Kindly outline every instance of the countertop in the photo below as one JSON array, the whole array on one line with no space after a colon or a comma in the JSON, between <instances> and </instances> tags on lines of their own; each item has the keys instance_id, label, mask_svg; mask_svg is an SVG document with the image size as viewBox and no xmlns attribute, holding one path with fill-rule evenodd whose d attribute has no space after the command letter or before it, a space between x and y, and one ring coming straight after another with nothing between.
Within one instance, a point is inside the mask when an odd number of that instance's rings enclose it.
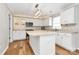
<instances>
[{"instance_id":1,"label":"countertop","mask_svg":"<svg viewBox=\"0 0 79 59\"><path fill-rule=\"evenodd\" d=\"M58 33L67 33L74 34L78 34L79 32L75 31L71 31L73 30L69 31L58 31Z\"/></svg>"},{"instance_id":2,"label":"countertop","mask_svg":"<svg viewBox=\"0 0 79 59\"><path fill-rule=\"evenodd\" d=\"M75 31L71 31L73 30L69 31L59 30L60 31L48 30L40 30L28 31L24 29L16 29L12 31L24 31L30 33L32 32L34 35L37 33L41 35L43 35L41 34L46 35L46 33L48 34L49 33L50 34L55 32L60 33L67 33L74 34L78 34L79 32ZM44 33L45 33L45 34L44 34Z\"/></svg>"},{"instance_id":3,"label":"countertop","mask_svg":"<svg viewBox=\"0 0 79 59\"><path fill-rule=\"evenodd\" d=\"M25 31L31 36L37 36L48 35L52 35L56 33L56 32L43 30L37 30L35 31Z\"/></svg>"}]
</instances>

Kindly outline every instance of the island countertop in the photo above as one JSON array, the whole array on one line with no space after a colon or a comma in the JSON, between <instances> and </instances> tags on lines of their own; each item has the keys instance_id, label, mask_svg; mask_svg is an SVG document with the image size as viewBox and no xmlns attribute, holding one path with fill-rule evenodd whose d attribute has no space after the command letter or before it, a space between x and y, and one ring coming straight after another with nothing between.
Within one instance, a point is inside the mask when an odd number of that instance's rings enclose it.
<instances>
[{"instance_id":1,"label":"island countertop","mask_svg":"<svg viewBox=\"0 0 79 59\"><path fill-rule=\"evenodd\" d=\"M56 33L56 32L43 30L37 30L33 31L26 31L29 35L33 36L37 36L48 35L52 35Z\"/></svg>"}]
</instances>

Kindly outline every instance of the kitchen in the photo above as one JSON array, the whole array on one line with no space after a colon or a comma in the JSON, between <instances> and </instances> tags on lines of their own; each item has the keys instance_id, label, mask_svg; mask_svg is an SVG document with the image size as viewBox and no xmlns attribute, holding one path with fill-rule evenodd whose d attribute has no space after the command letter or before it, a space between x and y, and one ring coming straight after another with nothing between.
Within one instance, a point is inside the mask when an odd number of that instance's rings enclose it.
<instances>
[{"instance_id":1,"label":"kitchen","mask_svg":"<svg viewBox=\"0 0 79 59\"><path fill-rule=\"evenodd\" d=\"M12 18L10 18L10 31L9 38L10 36L8 44L9 45L7 49L5 47L4 51L5 49L4 55L79 55L79 37L78 39L79 33L79 19L78 21L79 17L79 4L77 3L41 3L37 4L29 3L9 3L5 4L12 14ZM0 44L2 44L1 42Z\"/></svg>"}]
</instances>

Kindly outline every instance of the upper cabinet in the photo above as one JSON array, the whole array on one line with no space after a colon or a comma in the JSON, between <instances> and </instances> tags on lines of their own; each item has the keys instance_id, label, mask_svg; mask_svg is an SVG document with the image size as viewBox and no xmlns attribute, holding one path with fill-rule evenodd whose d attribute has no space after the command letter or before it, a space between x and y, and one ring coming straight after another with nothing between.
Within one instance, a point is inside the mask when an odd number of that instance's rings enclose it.
<instances>
[{"instance_id":1,"label":"upper cabinet","mask_svg":"<svg viewBox=\"0 0 79 59\"><path fill-rule=\"evenodd\" d=\"M33 26L52 26L52 21L53 23L52 19L34 19L33 22Z\"/></svg>"},{"instance_id":2,"label":"upper cabinet","mask_svg":"<svg viewBox=\"0 0 79 59\"><path fill-rule=\"evenodd\" d=\"M43 26L43 24L41 23L43 23L41 19L33 19L33 26Z\"/></svg>"},{"instance_id":3,"label":"upper cabinet","mask_svg":"<svg viewBox=\"0 0 79 59\"><path fill-rule=\"evenodd\" d=\"M71 9L68 9L62 12L61 15L61 24L70 24L75 23L74 18L75 17L74 14L75 10L74 12L74 8L69 8Z\"/></svg>"},{"instance_id":4,"label":"upper cabinet","mask_svg":"<svg viewBox=\"0 0 79 59\"><path fill-rule=\"evenodd\" d=\"M73 24L77 23L78 25L79 21L79 5L75 6L66 10L61 13L61 24Z\"/></svg>"},{"instance_id":5,"label":"upper cabinet","mask_svg":"<svg viewBox=\"0 0 79 59\"><path fill-rule=\"evenodd\" d=\"M13 29L25 29L25 21L26 19L18 17L14 17L13 24Z\"/></svg>"},{"instance_id":6,"label":"upper cabinet","mask_svg":"<svg viewBox=\"0 0 79 59\"><path fill-rule=\"evenodd\" d=\"M43 26L53 26L53 19L46 19L41 22L43 22Z\"/></svg>"},{"instance_id":7,"label":"upper cabinet","mask_svg":"<svg viewBox=\"0 0 79 59\"><path fill-rule=\"evenodd\" d=\"M44 19L33 19L20 17L14 17L14 19L13 23L14 29L26 29L26 22L32 22L33 24L33 26L53 26L52 22L53 24L53 19L52 18Z\"/></svg>"}]
</instances>

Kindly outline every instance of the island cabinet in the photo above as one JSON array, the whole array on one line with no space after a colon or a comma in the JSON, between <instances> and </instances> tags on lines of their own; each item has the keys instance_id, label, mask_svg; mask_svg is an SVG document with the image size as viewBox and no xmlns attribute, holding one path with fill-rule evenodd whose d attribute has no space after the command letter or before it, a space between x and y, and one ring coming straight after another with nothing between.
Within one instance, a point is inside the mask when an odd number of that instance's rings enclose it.
<instances>
[{"instance_id":1,"label":"island cabinet","mask_svg":"<svg viewBox=\"0 0 79 59\"><path fill-rule=\"evenodd\" d=\"M39 55L39 46L40 42L39 44L40 40L38 38L40 37L36 36L38 37L30 36L30 41L29 42L32 49L35 55Z\"/></svg>"},{"instance_id":2,"label":"island cabinet","mask_svg":"<svg viewBox=\"0 0 79 59\"><path fill-rule=\"evenodd\" d=\"M37 55L51 55L55 54L55 37L51 35L50 36L46 35L47 36L30 36L30 44L36 56Z\"/></svg>"},{"instance_id":3,"label":"island cabinet","mask_svg":"<svg viewBox=\"0 0 79 59\"><path fill-rule=\"evenodd\" d=\"M60 17L61 15L61 24L74 24L78 21L79 22L78 18L79 20L79 6L75 6L73 7L68 9L62 12L61 11Z\"/></svg>"},{"instance_id":4,"label":"island cabinet","mask_svg":"<svg viewBox=\"0 0 79 59\"><path fill-rule=\"evenodd\" d=\"M51 36L46 35L48 36L41 36L40 39L40 45L39 54L51 55L55 55L55 35L49 35Z\"/></svg>"},{"instance_id":5,"label":"island cabinet","mask_svg":"<svg viewBox=\"0 0 79 59\"><path fill-rule=\"evenodd\" d=\"M30 35L30 39L29 42L32 49L36 56L37 55L55 55L55 37L54 33L50 32L38 31L32 31L30 32L26 32ZM37 32L38 32L38 33L37 34Z\"/></svg>"}]
</instances>

